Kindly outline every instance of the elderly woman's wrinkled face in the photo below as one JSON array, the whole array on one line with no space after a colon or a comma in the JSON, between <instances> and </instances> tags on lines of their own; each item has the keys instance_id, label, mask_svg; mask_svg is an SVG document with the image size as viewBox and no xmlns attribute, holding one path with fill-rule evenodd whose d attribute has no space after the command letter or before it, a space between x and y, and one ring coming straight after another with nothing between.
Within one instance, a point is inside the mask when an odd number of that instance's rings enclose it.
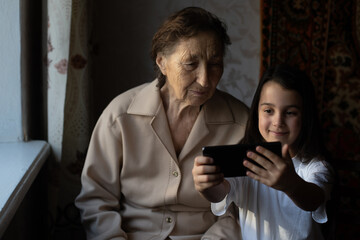
<instances>
[{"instance_id":1,"label":"elderly woman's wrinkled face","mask_svg":"<svg viewBox=\"0 0 360 240\"><path fill-rule=\"evenodd\" d=\"M199 106L205 103L210 98L211 98L222 75L223 71L223 53L221 44L213 33L209 32L202 32L191 38L180 40L178 44L174 46L173 50L169 54L158 56L157 63L163 73L167 78L165 86L169 89L169 94L175 96L177 100L183 101L187 104L193 106Z\"/></svg>"}]
</instances>

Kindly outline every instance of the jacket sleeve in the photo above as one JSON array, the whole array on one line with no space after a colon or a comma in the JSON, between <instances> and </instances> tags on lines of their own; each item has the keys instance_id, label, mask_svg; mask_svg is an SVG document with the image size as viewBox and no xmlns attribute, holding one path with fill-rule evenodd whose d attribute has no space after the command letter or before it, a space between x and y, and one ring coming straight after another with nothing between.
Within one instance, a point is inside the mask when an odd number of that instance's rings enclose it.
<instances>
[{"instance_id":1,"label":"jacket sleeve","mask_svg":"<svg viewBox=\"0 0 360 240\"><path fill-rule=\"evenodd\" d=\"M75 201L76 206L80 209L81 217L86 232L87 238L92 240L99 239L127 239L126 233L121 229L122 219L119 212L120 208L120 199L121 195L120 182L120 173L122 158L122 145L121 134L114 133L115 124L113 127L111 121L103 117L104 118L100 118L93 132L81 177L82 188L80 193L77 197Z\"/></svg>"},{"instance_id":2,"label":"jacket sleeve","mask_svg":"<svg viewBox=\"0 0 360 240\"><path fill-rule=\"evenodd\" d=\"M224 214L218 218L217 222L214 223L203 236L201 239L204 240L220 240L237 239L241 239L241 231L240 226L238 222L238 209L233 202L231 204L228 208L225 214Z\"/></svg>"}]
</instances>

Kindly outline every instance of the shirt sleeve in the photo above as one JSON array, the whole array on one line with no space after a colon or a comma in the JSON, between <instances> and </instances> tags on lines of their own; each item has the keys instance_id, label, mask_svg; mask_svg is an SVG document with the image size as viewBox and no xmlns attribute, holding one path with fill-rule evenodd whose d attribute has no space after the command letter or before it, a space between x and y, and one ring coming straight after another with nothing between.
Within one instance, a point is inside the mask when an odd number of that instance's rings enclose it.
<instances>
[{"instance_id":1,"label":"shirt sleeve","mask_svg":"<svg viewBox=\"0 0 360 240\"><path fill-rule=\"evenodd\" d=\"M237 189L236 178L227 178L225 179L229 182L230 188L230 190L223 200L217 203L211 203L211 209L214 215L219 216L223 215L226 212L230 205L233 201L236 203L237 203L235 191L237 191L234 189Z\"/></svg>"},{"instance_id":2,"label":"shirt sleeve","mask_svg":"<svg viewBox=\"0 0 360 240\"><path fill-rule=\"evenodd\" d=\"M310 163L308 169L306 178L304 179L305 181L313 183L320 187L324 192L325 196L325 200L316 210L312 212L312 217L316 222L320 223L324 223L328 221L326 210L326 203L330 198L332 188L333 178L332 170L331 166L326 163L322 161L317 160L315 161Z\"/></svg>"},{"instance_id":3,"label":"shirt sleeve","mask_svg":"<svg viewBox=\"0 0 360 240\"><path fill-rule=\"evenodd\" d=\"M228 207L227 201L228 199L228 195L226 195L226 196L221 202L215 203L211 203L211 210L213 214L217 216L221 216L221 215L225 214L226 211Z\"/></svg>"}]
</instances>

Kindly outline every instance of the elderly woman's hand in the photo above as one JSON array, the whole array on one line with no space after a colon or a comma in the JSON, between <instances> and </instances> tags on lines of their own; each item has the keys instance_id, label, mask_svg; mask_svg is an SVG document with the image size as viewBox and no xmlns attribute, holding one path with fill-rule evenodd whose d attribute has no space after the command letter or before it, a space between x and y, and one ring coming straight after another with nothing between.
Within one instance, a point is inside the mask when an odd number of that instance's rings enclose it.
<instances>
[{"instance_id":1,"label":"elderly woman's hand","mask_svg":"<svg viewBox=\"0 0 360 240\"><path fill-rule=\"evenodd\" d=\"M220 171L219 167L213 164L214 162L212 158L203 156L199 156L195 158L193 169L192 172L194 181L195 189L201 193L201 195L211 202L218 202L222 200L226 195L229 191L229 183L225 180L223 175Z\"/></svg>"}]
</instances>

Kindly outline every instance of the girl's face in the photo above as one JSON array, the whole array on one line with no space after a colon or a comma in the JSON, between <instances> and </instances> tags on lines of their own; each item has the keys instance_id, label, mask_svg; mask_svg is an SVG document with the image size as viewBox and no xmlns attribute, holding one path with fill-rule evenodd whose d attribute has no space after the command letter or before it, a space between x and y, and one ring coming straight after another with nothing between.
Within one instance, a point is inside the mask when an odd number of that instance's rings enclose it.
<instances>
[{"instance_id":1,"label":"girl's face","mask_svg":"<svg viewBox=\"0 0 360 240\"><path fill-rule=\"evenodd\" d=\"M273 81L268 81L263 87L260 95L260 99L258 109L259 123L258 127L261 135L267 142L276 141L280 141L283 145L288 144L291 157L296 155L294 144L301 130L302 118L302 98L296 91L284 89L280 84Z\"/></svg>"}]
</instances>

